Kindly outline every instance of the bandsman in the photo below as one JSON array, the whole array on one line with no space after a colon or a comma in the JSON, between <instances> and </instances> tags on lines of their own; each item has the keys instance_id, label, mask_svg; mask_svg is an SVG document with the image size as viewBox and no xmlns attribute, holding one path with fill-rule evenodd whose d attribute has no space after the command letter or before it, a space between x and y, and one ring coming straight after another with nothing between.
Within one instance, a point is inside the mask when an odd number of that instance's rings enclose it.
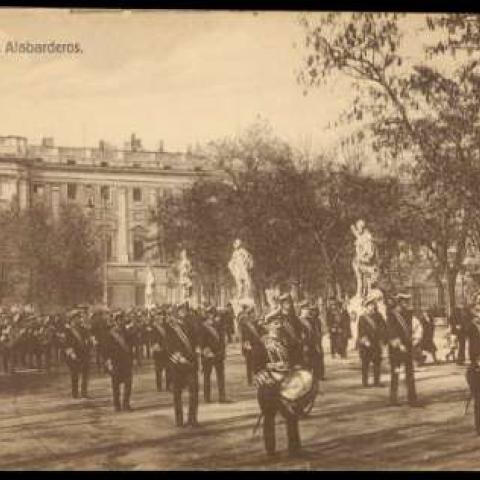
<instances>
[{"instance_id":1,"label":"bandsman","mask_svg":"<svg viewBox=\"0 0 480 480\"><path fill-rule=\"evenodd\" d=\"M290 351L290 361L295 365L302 365L304 362L302 336L302 326L296 314L294 306L293 300L290 294L286 293L279 296L279 315L282 321L282 328L288 339L288 343Z\"/></svg>"},{"instance_id":2,"label":"bandsman","mask_svg":"<svg viewBox=\"0 0 480 480\"><path fill-rule=\"evenodd\" d=\"M302 338L304 363L307 368L312 370L314 377L316 381L325 379L324 353L322 346L322 334L318 308L306 300L299 305L299 319L302 329Z\"/></svg>"},{"instance_id":3,"label":"bandsman","mask_svg":"<svg viewBox=\"0 0 480 480\"><path fill-rule=\"evenodd\" d=\"M171 386L167 348L166 337L166 332L167 314L165 310L162 310L153 314L153 321L150 327L151 331L150 336L152 348L151 349L154 362L156 385L157 391L162 391L162 380L165 372L165 385L167 390L169 390Z\"/></svg>"},{"instance_id":4,"label":"bandsman","mask_svg":"<svg viewBox=\"0 0 480 480\"><path fill-rule=\"evenodd\" d=\"M132 325L128 321L123 311L117 311L113 317L113 324L109 326L105 319L101 317L96 330L96 335L102 358L105 360L105 367L108 373L111 375L113 403L115 411L132 411L130 403L133 379L133 365L134 355L133 351L136 340L135 332ZM121 393L121 387L123 384L123 399Z\"/></svg>"},{"instance_id":5,"label":"bandsman","mask_svg":"<svg viewBox=\"0 0 480 480\"><path fill-rule=\"evenodd\" d=\"M71 379L71 393L73 398L79 398L79 382L80 384L80 394L82 398L88 398L88 384L90 360L90 356L93 344L92 345L91 333L88 328L86 321L85 313L80 310L73 310L68 314L63 337L63 353L65 361L70 371Z\"/></svg>"},{"instance_id":6,"label":"bandsman","mask_svg":"<svg viewBox=\"0 0 480 480\"><path fill-rule=\"evenodd\" d=\"M466 371L466 378L470 393L473 400L474 418L476 433L480 436L480 367L479 363L480 359L480 291L473 295L471 307L469 309L470 322L468 323L469 329L465 332L468 340L469 352L469 364Z\"/></svg>"},{"instance_id":7,"label":"bandsman","mask_svg":"<svg viewBox=\"0 0 480 480\"><path fill-rule=\"evenodd\" d=\"M377 309L377 302L378 298L374 295L370 295L364 301L365 312L359 317L358 326L358 347L362 371L362 385L367 388L368 382L370 365L373 365L373 385L380 388L382 385L380 381L381 372L382 348L386 341L386 325L382 316Z\"/></svg>"},{"instance_id":8,"label":"bandsman","mask_svg":"<svg viewBox=\"0 0 480 480\"><path fill-rule=\"evenodd\" d=\"M253 384L253 354L252 354L255 344L261 343L261 335L258 326L258 322L255 317L254 309L244 302L241 307L242 309L237 318L241 344L241 349L245 362L247 383L249 386Z\"/></svg>"},{"instance_id":9,"label":"bandsman","mask_svg":"<svg viewBox=\"0 0 480 480\"><path fill-rule=\"evenodd\" d=\"M281 383L292 370L294 366L296 345L290 343L292 338L284 329L284 317L278 309L265 316L264 333L261 344L255 344L253 356L254 360L255 383L257 387L257 398L263 420L263 433L265 449L268 456L273 456L276 452L275 418L278 412L284 417L287 427L288 450L290 455L297 455L301 449L301 445L299 429L299 418L288 410L282 402L279 392Z\"/></svg>"},{"instance_id":10,"label":"bandsman","mask_svg":"<svg viewBox=\"0 0 480 480\"><path fill-rule=\"evenodd\" d=\"M206 316L200 327L200 339L201 357L204 381L204 399L206 403L211 403L211 378L212 370L215 369L220 403L226 402L225 387L225 364L226 344L225 340L226 334L223 322L215 307L211 306L205 312Z\"/></svg>"},{"instance_id":11,"label":"bandsman","mask_svg":"<svg viewBox=\"0 0 480 480\"><path fill-rule=\"evenodd\" d=\"M394 406L398 405L398 398L399 376L400 368L404 365L407 391L408 404L411 406L420 406L417 397L415 385L413 357L414 331L418 322L412 314L412 311L408 308L410 295L403 293L398 293L395 298L394 306L387 311L387 332L391 379L390 386L390 404Z\"/></svg>"},{"instance_id":12,"label":"bandsman","mask_svg":"<svg viewBox=\"0 0 480 480\"><path fill-rule=\"evenodd\" d=\"M326 320L330 337L330 352L333 359L338 354L342 358L347 358L347 351L348 341L351 336L350 318L345 308L343 308L342 303L332 296L329 301L326 314Z\"/></svg>"},{"instance_id":13,"label":"bandsman","mask_svg":"<svg viewBox=\"0 0 480 480\"><path fill-rule=\"evenodd\" d=\"M456 361L458 365L462 365L465 363L466 353L466 345L469 338L468 332L471 330L472 315L471 310L467 305L461 305L455 307L449 318L449 322L451 330L451 333L455 335L458 341L458 353Z\"/></svg>"},{"instance_id":14,"label":"bandsman","mask_svg":"<svg viewBox=\"0 0 480 480\"><path fill-rule=\"evenodd\" d=\"M175 417L175 422L178 427L184 426L182 395L183 390L187 389L189 393L189 403L187 424L194 427L198 425L198 358L197 356L199 352L198 331L189 310L188 304L184 303L178 306L173 316L169 320L166 327L167 350L172 381L173 396Z\"/></svg>"}]
</instances>

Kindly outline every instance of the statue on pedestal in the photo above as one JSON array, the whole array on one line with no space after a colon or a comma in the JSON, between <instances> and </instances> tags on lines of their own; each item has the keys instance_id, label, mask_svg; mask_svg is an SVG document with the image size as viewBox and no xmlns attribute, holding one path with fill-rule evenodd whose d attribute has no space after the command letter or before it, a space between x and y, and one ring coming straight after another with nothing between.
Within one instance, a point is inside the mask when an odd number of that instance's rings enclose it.
<instances>
[{"instance_id":1,"label":"statue on pedestal","mask_svg":"<svg viewBox=\"0 0 480 480\"><path fill-rule=\"evenodd\" d=\"M352 262L352 266L356 277L356 294L350 299L348 307L348 312L354 323L354 328L352 328L353 338L356 343L357 327L357 322L364 309L364 301L366 297L373 294L378 297L377 306L379 312L383 314L385 311L382 291L376 286L378 280L379 274L377 252L373 236L366 226L364 220L360 219L350 228L355 237L355 256Z\"/></svg>"},{"instance_id":2,"label":"statue on pedestal","mask_svg":"<svg viewBox=\"0 0 480 480\"><path fill-rule=\"evenodd\" d=\"M357 284L357 290L356 295L362 297L366 297L371 286L378 278L377 255L374 240L371 233L366 227L364 221L360 219L355 224L350 227L356 238L355 245L356 255L352 263L353 268L356 276Z\"/></svg>"},{"instance_id":3,"label":"statue on pedestal","mask_svg":"<svg viewBox=\"0 0 480 480\"><path fill-rule=\"evenodd\" d=\"M240 239L236 239L233 245L234 250L231 258L228 264L228 267L236 283L236 296L234 304L232 304L238 312L240 303L240 302L245 303L254 304L252 285L252 278L251 276L254 265L253 259L250 253L244 248Z\"/></svg>"},{"instance_id":4,"label":"statue on pedestal","mask_svg":"<svg viewBox=\"0 0 480 480\"><path fill-rule=\"evenodd\" d=\"M193 274L193 270L191 262L185 249L181 250L181 256L179 264L179 281L181 288L181 301L183 302L187 301L191 298L192 294L193 281L192 280Z\"/></svg>"},{"instance_id":5,"label":"statue on pedestal","mask_svg":"<svg viewBox=\"0 0 480 480\"><path fill-rule=\"evenodd\" d=\"M155 294L154 296L155 286L155 276L152 267L148 262L146 269L145 290L145 307L148 309L154 308L155 304L154 300Z\"/></svg>"}]
</instances>

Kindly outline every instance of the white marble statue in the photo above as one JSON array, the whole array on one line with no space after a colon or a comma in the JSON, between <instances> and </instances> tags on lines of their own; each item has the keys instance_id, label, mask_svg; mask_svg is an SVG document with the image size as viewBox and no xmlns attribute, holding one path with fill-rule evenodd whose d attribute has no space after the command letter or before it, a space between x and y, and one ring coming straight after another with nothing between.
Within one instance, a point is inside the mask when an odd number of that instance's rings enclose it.
<instances>
[{"instance_id":1,"label":"white marble statue","mask_svg":"<svg viewBox=\"0 0 480 480\"><path fill-rule=\"evenodd\" d=\"M372 234L366 227L364 221L360 219L350 228L355 236L355 247L356 255L352 263L353 268L356 276L357 284L357 291L356 295L363 298L368 294L369 288L378 278L378 269L376 263L376 252L375 243Z\"/></svg>"},{"instance_id":2,"label":"white marble statue","mask_svg":"<svg viewBox=\"0 0 480 480\"><path fill-rule=\"evenodd\" d=\"M228 264L228 267L236 283L236 295L235 302L238 306L241 301L253 301L252 281L252 277L251 277L254 264L252 256L243 246L241 240L236 239L233 245L234 250L231 258Z\"/></svg>"},{"instance_id":3,"label":"white marble statue","mask_svg":"<svg viewBox=\"0 0 480 480\"><path fill-rule=\"evenodd\" d=\"M146 270L145 287L145 307L150 310L155 304L154 300L155 280L155 276L152 268L150 264L147 264Z\"/></svg>"},{"instance_id":4,"label":"white marble statue","mask_svg":"<svg viewBox=\"0 0 480 480\"><path fill-rule=\"evenodd\" d=\"M237 298L239 299L251 296L251 273L253 269L253 259L251 255L243 246L241 240L237 239L233 244L234 250L228 265L230 271L235 280L237 289Z\"/></svg>"},{"instance_id":5,"label":"white marble statue","mask_svg":"<svg viewBox=\"0 0 480 480\"><path fill-rule=\"evenodd\" d=\"M385 317L385 306L382 291L376 286L379 275L379 271L377 263L377 253L373 236L366 226L364 221L360 219L350 228L355 237L355 256L352 262L352 266L355 273L356 281L356 294L349 300L347 309L353 324L352 327L352 335L354 343L356 343L357 329L357 323L360 316L364 311L364 301L367 296L373 294L378 298L377 302L377 307L380 313Z\"/></svg>"},{"instance_id":6,"label":"white marble statue","mask_svg":"<svg viewBox=\"0 0 480 480\"><path fill-rule=\"evenodd\" d=\"M193 268L190 260L188 257L187 251L184 248L181 252L179 267L179 281L181 288L182 298L182 302L189 300L192 294L193 281L192 280L193 272Z\"/></svg>"}]
</instances>

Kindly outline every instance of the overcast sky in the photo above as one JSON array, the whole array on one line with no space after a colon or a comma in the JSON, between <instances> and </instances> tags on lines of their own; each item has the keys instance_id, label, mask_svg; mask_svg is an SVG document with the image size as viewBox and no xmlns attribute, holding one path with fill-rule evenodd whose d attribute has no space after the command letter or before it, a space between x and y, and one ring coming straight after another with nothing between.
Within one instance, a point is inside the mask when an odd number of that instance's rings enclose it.
<instances>
[{"instance_id":1,"label":"overcast sky","mask_svg":"<svg viewBox=\"0 0 480 480\"><path fill-rule=\"evenodd\" d=\"M8 40L40 42L80 42L83 55L0 55L2 66L0 80L1 135L25 135L34 144L43 136L53 136L57 145L96 145L101 138L120 147L133 131L141 138L146 148L156 149L160 139L164 140L166 149L172 151L184 150L189 145L240 132L260 115L269 121L277 134L299 145L312 142L314 146L331 143L333 133L324 129L339 113L349 99L348 83L339 81L327 88L313 92L305 97L296 81L296 73L301 65L302 51L303 36L297 13L169 12L110 12L24 11L2 10L0 14L0 41L4 46Z\"/></svg>"}]
</instances>

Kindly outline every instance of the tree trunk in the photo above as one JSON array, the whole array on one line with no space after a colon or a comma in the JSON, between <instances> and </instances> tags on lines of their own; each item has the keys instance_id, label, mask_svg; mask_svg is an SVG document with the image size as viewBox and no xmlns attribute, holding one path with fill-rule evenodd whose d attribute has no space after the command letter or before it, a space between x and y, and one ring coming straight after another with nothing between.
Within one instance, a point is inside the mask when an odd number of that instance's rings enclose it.
<instances>
[{"instance_id":1,"label":"tree trunk","mask_svg":"<svg viewBox=\"0 0 480 480\"><path fill-rule=\"evenodd\" d=\"M438 306L446 309L447 304L446 300L445 289L445 285L441 282L442 281L437 279L436 283L438 288Z\"/></svg>"},{"instance_id":2,"label":"tree trunk","mask_svg":"<svg viewBox=\"0 0 480 480\"><path fill-rule=\"evenodd\" d=\"M448 298L448 306L447 315L450 316L455 307L456 303L456 283L458 271L454 270L447 270L446 274L446 278Z\"/></svg>"}]
</instances>

